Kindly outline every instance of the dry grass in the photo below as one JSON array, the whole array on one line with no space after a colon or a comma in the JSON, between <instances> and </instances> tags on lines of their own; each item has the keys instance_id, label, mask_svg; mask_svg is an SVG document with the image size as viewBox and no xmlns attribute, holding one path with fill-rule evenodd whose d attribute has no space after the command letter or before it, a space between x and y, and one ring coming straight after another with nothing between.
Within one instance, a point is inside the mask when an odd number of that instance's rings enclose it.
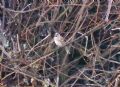
<instances>
[{"instance_id":1,"label":"dry grass","mask_svg":"<svg viewBox=\"0 0 120 87\"><path fill-rule=\"evenodd\" d=\"M120 9L120 1L118 0L59 0L0 0L0 17L1 21L0 30L0 55L1 53L0 60L0 86L7 87L11 87L15 86L20 87L80 87L119 87L120 85L120 25L120 15L119 17ZM70 48L70 54L66 54L64 47L59 49L55 44L53 40L54 34L56 32L60 33L64 37L67 44Z\"/></svg>"}]
</instances>

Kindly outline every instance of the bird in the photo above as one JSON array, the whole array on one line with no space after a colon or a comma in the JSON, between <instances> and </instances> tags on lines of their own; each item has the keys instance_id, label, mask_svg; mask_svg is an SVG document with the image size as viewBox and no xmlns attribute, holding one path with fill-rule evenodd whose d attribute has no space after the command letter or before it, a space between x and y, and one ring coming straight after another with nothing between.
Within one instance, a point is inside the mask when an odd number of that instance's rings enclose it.
<instances>
[{"instance_id":1,"label":"bird","mask_svg":"<svg viewBox=\"0 0 120 87\"><path fill-rule=\"evenodd\" d=\"M65 48L67 54L71 54L70 53L68 46L66 46L65 45L66 45L64 38L58 33L55 33L54 37L54 41L57 46L59 47L63 47L65 46Z\"/></svg>"}]
</instances>

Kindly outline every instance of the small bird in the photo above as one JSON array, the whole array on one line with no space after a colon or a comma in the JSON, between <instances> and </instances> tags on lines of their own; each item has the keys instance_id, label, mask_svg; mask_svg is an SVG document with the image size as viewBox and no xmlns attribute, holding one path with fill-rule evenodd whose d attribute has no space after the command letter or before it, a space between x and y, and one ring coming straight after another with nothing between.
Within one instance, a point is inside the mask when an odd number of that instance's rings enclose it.
<instances>
[{"instance_id":1,"label":"small bird","mask_svg":"<svg viewBox=\"0 0 120 87\"><path fill-rule=\"evenodd\" d=\"M66 44L63 37L58 33L55 33L54 37L54 41L55 43L58 47L62 47L65 46L65 51L66 49L67 54L70 54L69 48L66 46L64 45Z\"/></svg>"}]
</instances>

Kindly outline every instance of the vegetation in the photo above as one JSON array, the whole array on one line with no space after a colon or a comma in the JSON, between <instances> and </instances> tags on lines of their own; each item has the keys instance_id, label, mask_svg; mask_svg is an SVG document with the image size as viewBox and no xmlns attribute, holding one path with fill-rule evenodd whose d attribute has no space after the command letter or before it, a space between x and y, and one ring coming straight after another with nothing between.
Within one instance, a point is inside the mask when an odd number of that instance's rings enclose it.
<instances>
[{"instance_id":1,"label":"vegetation","mask_svg":"<svg viewBox=\"0 0 120 87\"><path fill-rule=\"evenodd\" d=\"M119 17L120 9L120 1L118 0L57 0L0 0L0 61L0 87L61 87L120 87L120 78L119 80L120 74L120 15ZM65 40L66 44L64 47L58 47L54 42L53 37L56 32L60 34ZM68 46L70 49L70 54L67 54L65 50L65 46Z\"/></svg>"}]
</instances>

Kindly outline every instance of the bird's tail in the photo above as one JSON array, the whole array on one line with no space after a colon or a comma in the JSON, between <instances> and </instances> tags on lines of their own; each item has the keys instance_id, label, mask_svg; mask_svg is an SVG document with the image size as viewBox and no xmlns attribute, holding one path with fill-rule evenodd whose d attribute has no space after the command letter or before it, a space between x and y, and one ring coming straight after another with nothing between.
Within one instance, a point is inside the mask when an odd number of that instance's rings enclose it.
<instances>
[{"instance_id":1,"label":"bird's tail","mask_svg":"<svg viewBox=\"0 0 120 87\"><path fill-rule=\"evenodd\" d=\"M70 54L70 50L68 46L65 46L65 50L67 54Z\"/></svg>"}]
</instances>

